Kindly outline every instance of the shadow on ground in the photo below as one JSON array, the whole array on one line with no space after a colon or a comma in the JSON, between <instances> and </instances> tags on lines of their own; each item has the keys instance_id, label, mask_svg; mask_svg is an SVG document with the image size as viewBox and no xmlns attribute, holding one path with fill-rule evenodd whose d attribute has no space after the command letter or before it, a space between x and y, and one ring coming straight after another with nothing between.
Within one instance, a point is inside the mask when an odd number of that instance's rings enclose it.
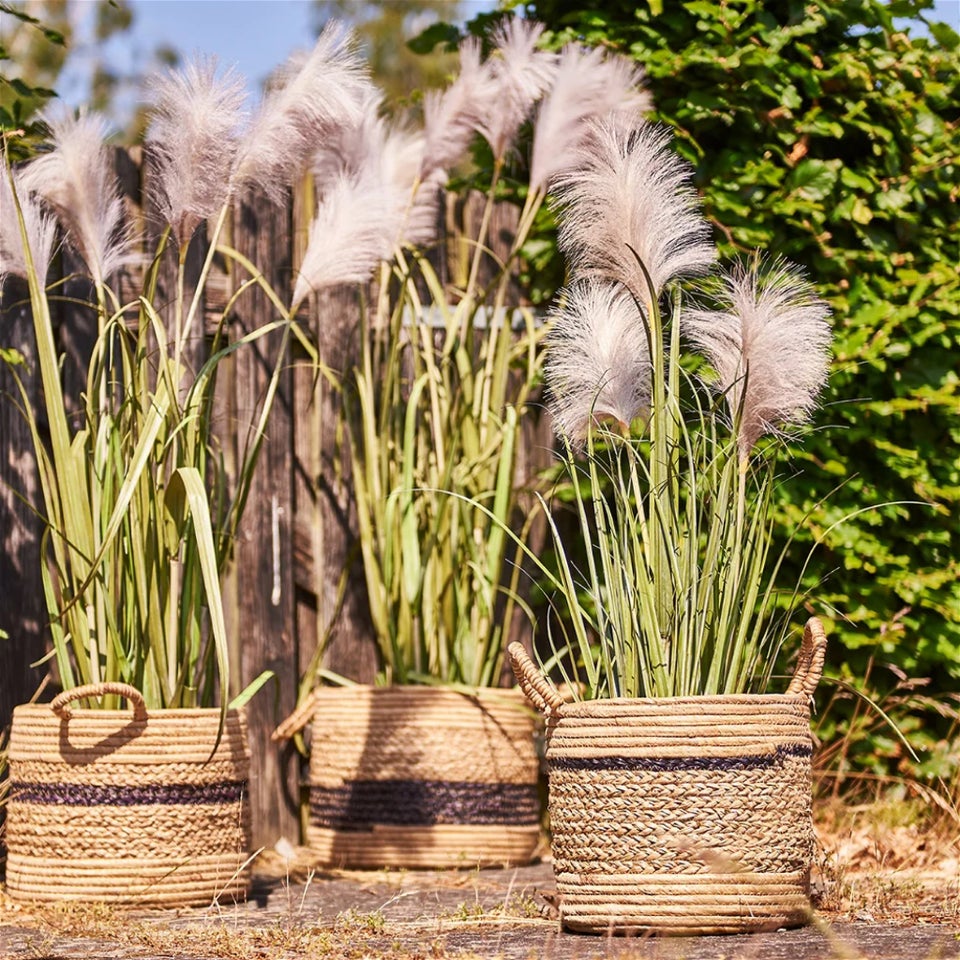
<instances>
[{"instance_id":1,"label":"shadow on ground","mask_svg":"<svg viewBox=\"0 0 960 960\"><path fill-rule=\"evenodd\" d=\"M0 957L9 960L210 960L268 957L273 960L289 957L503 958L507 960L582 960L625 957L656 960L818 960L841 957L868 960L944 960L960 957L960 927L944 923L850 921L820 916L807 928L733 937L667 938L607 938L564 933L550 914L553 880L549 863L522 868L473 871L340 873L298 872L290 876L258 876L248 901L187 910L139 912L67 905L35 912L0 897Z\"/></svg>"}]
</instances>

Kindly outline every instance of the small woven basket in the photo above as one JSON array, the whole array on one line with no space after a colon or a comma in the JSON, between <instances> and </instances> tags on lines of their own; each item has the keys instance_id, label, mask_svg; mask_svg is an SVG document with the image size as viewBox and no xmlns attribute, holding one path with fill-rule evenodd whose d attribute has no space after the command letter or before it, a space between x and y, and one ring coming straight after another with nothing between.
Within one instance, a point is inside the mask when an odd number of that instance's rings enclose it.
<instances>
[{"instance_id":1,"label":"small woven basket","mask_svg":"<svg viewBox=\"0 0 960 960\"><path fill-rule=\"evenodd\" d=\"M14 709L9 748L10 793L7 814L7 892L16 900L44 902L74 900L169 906L208 904L219 898L244 896L248 888L250 833L247 788L249 758L245 714L230 709L218 745L219 709L145 709L142 694L126 684L100 683L66 691L49 704L20 706ZM134 711L71 709L70 700L118 693L132 705Z\"/></svg>"},{"instance_id":2,"label":"small woven basket","mask_svg":"<svg viewBox=\"0 0 960 960\"><path fill-rule=\"evenodd\" d=\"M562 925L570 930L593 933L666 934L742 933L801 925L810 920L809 877L814 838L812 821L810 699L822 671L825 641L821 623L813 617L807 624L797 669L786 694L594 700L566 703L517 644L509 652L522 689L546 717L549 806L554 868Z\"/></svg>"},{"instance_id":3,"label":"small woven basket","mask_svg":"<svg viewBox=\"0 0 960 960\"><path fill-rule=\"evenodd\" d=\"M440 868L529 863L538 844L540 827L539 762L533 738L537 719L518 690L484 689L463 693L447 688L418 686L320 688L274 734L275 740L291 736L312 717L307 842L324 864L354 868Z\"/></svg>"}]
</instances>

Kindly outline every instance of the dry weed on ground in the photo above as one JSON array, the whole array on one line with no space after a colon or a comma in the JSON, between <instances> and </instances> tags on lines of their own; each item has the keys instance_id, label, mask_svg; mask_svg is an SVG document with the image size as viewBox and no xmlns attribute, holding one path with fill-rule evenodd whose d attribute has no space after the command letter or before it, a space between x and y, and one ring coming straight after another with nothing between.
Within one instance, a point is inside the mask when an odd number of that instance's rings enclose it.
<instances>
[{"instance_id":1,"label":"dry weed on ground","mask_svg":"<svg viewBox=\"0 0 960 960\"><path fill-rule=\"evenodd\" d=\"M951 817L934 815L921 801L890 801L852 806L836 800L817 803L818 852L814 868L814 903L817 910L830 920L858 920L905 924L932 923L960 925L960 827Z\"/></svg>"}]
</instances>

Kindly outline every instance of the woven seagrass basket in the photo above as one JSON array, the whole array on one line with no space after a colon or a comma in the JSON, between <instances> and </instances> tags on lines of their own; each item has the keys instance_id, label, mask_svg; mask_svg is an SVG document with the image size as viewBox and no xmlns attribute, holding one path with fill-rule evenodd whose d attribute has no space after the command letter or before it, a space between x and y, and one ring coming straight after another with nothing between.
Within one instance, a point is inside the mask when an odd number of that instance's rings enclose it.
<instances>
[{"instance_id":1,"label":"woven seagrass basket","mask_svg":"<svg viewBox=\"0 0 960 960\"><path fill-rule=\"evenodd\" d=\"M822 625L814 617L807 623L796 673L785 694L602 700L566 703L519 646L511 645L510 657L527 697L545 714L552 851L561 922L569 930L593 933L666 934L742 933L802 925L810 919L809 874L813 852L810 699L822 671L825 642Z\"/></svg>"},{"instance_id":2,"label":"woven seagrass basket","mask_svg":"<svg viewBox=\"0 0 960 960\"><path fill-rule=\"evenodd\" d=\"M320 688L274 734L275 739L290 737L312 717L307 842L323 863L340 867L369 868L393 867L426 868L528 863L538 845L540 825L539 764L534 738L537 719L519 690L479 689L467 694L450 689L419 686L371 687Z\"/></svg>"},{"instance_id":3,"label":"woven seagrass basket","mask_svg":"<svg viewBox=\"0 0 960 960\"><path fill-rule=\"evenodd\" d=\"M165 906L200 904L243 896L248 890L250 833L247 788L249 757L245 716L241 711L228 711L222 735L214 753L220 717L218 709L146 709L140 692L126 684L103 683L67 690L48 705L20 706L14 709L9 748L10 795L7 811L7 892L18 901L78 900ZM70 700L114 693L127 699L134 711L70 708Z\"/></svg>"}]
</instances>

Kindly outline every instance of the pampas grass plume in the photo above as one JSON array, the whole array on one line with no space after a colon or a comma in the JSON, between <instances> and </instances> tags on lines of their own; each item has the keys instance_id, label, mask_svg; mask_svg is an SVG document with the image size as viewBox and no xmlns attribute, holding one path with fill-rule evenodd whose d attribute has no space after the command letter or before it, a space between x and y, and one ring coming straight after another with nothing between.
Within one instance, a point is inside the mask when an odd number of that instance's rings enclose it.
<instances>
[{"instance_id":1,"label":"pampas grass plume","mask_svg":"<svg viewBox=\"0 0 960 960\"><path fill-rule=\"evenodd\" d=\"M550 406L557 432L575 443L582 441L591 423L611 418L625 427L649 408L651 366L647 339L641 316L633 299L622 287L601 281L587 280L576 283L561 291L551 314L551 325L546 338L545 378L551 395Z\"/></svg>"},{"instance_id":2,"label":"pampas grass plume","mask_svg":"<svg viewBox=\"0 0 960 960\"><path fill-rule=\"evenodd\" d=\"M366 99L361 116L357 123L343 127L325 143L312 159L311 166L317 191L322 194L328 185L344 175L371 178L407 191L412 194L421 169L425 146L424 134L410 130L400 122L390 122L380 115L383 97L377 92Z\"/></svg>"},{"instance_id":3,"label":"pampas grass plume","mask_svg":"<svg viewBox=\"0 0 960 960\"><path fill-rule=\"evenodd\" d=\"M25 189L38 195L53 211L65 230L68 240L81 256L95 282L100 283L132 259L129 231L123 228L123 206L112 158L106 146L107 126L105 118L95 114L81 113L75 117L70 114L44 117L50 129L53 149L34 160L24 168L21 181Z\"/></svg>"},{"instance_id":4,"label":"pampas grass plume","mask_svg":"<svg viewBox=\"0 0 960 960\"><path fill-rule=\"evenodd\" d=\"M235 175L237 185L258 185L274 202L281 202L287 187L304 168L320 144L346 126L354 125L360 120L370 89L366 66L353 47L353 33L338 21L331 21L326 25L313 50L305 60L291 59L280 75L279 85L266 96L246 138L246 146L241 150Z\"/></svg>"},{"instance_id":5,"label":"pampas grass plume","mask_svg":"<svg viewBox=\"0 0 960 960\"><path fill-rule=\"evenodd\" d=\"M707 273L716 256L709 225L700 212L700 201L691 183L692 169L670 150L670 134L664 129L651 124L626 125L621 114L590 122L585 137L574 151L570 162L556 178L554 188L560 226L558 240L574 276L599 276L625 284L637 299L644 303L650 299L645 278L631 250L636 251L651 277L656 295L671 278Z\"/></svg>"},{"instance_id":6,"label":"pampas grass plume","mask_svg":"<svg viewBox=\"0 0 960 960\"><path fill-rule=\"evenodd\" d=\"M35 273L41 285L45 283L54 251L56 227L55 222L29 195L18 177L14 176L14 184L12 188L6 170L0 170L0 285L7 274L27 279L29 270L13 193L14 189L20 202L26 236Z\"/></svg>"},{"instance_id":7,"label":"pampas grass plume","mask_svg":"<svg viewBox=\"0 0 960 960\"><path fill-rule=\"evenodd\" d=\"M515 139L520 127L529 115L534 105L552 84L557 68L557 58L554 53L537 49L537 43L544 29L542 24L514 17L499 25L493 34L495 49L489 63L498 92L477 124L478 130L489 143L495 158L503 158Z\"/></svg>"},{"instance_id":8,"label":"pampas grass plume","mask_svg":"<svg viewBox=\"0 0 960 960\"><path fill-rule=\"evenodd\" d=\"M590 120L617 111L623 111L635 117L648 111L652 105L651 96L639 89L643 76L642 68L624 56L607 56L602 48L584 49L576 45L570 45L562 49L553 85L539 107L535 124L531 158L530 189L546 189L552 179L574 161L574 150L582 145L588 134Z\"/></svg>"},{"instance_id":9,"label":"pampas grass plume","mask_svg":"<svg viewBox=\"0 0 960 960\"><path fill-rule=\"evenodd\" d=\"M691 309L682 315L681 328L686 338L703 353L716 373L716 389L725 395L737 430L741 457L748 457L759 438L785 424L798 424L808 420L827 378L831 337L829 308L795 266L780 259L768 265L757 259L750 267L738 266L724 277L717 296L718 309Z\"/></svg>"},{"instance_id":10,"label":"pampas grass plume","mask_svg":"<svg viewBox=\"0 0 960 960\"><path fill-rule=\"evenodd\" d=\"M319 144L309 163L316 189L320 194L343 174L352 175L369 168L375 157L383 150L387 135L387 123L381 115L383 100L382 93L371 86L362 99L356 119L352 122L342 124Z\"/></svg>"},{"instance_id":11,"label":"pampas grass plume","mask_svg":"<svg viewBox=\"0 0 960 960\"><path fill-rule=\"evenodd\" d=\"M340 131L314 158L312 168L321 200L296 291L300 297L308 290L343 281L346 260L354 251L357 258L356 278L366 280L381 259L388 257L401 241L423 244L433 239L437 229L435 174L424 184L418 180L424 149L424 137L396 123L388 123L380 114L380 96L368 98L359 122ZM325 237L319 224L326 223L325 229L343 231Z\"/></svg>"},{"instance_id":12,"label":"pampas grass plume","mask_svg":"<svg viewBox=\"0 0 960 960\"><path fill-rule=\"evenodd\" d=\"M493 108L501 86L493 71L491 63L482 61L480 40L469 36L459 46L460 67L458 76L445 91L427 90L423 99L424 125L426 140L420 177L425 179L438 170L449 170L464 156L473 137Z\"/></svg>"},{"instance_id":13,"label":"pampas grass plume","mask_svg":"<svg viewBox=\"0 0 960 960\"><path fill-rule=\"evenodd\" d=\"M197 57L183 68L154 77L150 82L154 102L146 141L157 163L161 210L181 246L188 242L200 221L216 216L229 199L231 175L238 147L238 138L245 116L243 78L231 68L218 78L216 58Z\"/></svg>"},{"instance_id":14,"label":"pampas grass plume","mask_svg":"<svg viewBox=\"0 0 960 960\"><path fill-rule=\"evenodd\" d=\"M391 186L360 176L339 175L328 188L320 203L310 230L307 248L293 294L294 308L311 292L338 284L366 282L380 262L393 254L392 241L400 232L406 195Z\"/></svg>"}]
</instances>

